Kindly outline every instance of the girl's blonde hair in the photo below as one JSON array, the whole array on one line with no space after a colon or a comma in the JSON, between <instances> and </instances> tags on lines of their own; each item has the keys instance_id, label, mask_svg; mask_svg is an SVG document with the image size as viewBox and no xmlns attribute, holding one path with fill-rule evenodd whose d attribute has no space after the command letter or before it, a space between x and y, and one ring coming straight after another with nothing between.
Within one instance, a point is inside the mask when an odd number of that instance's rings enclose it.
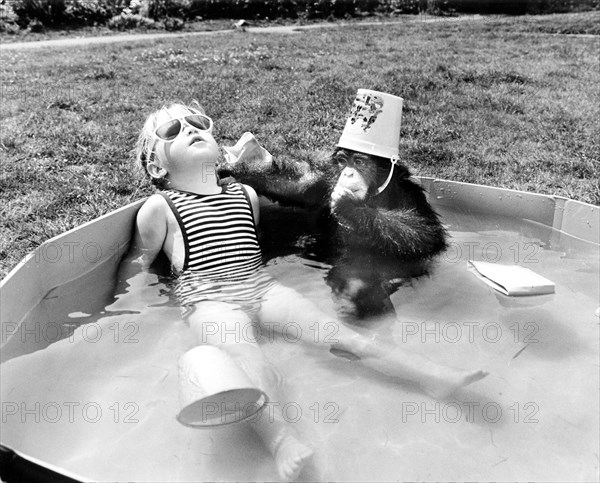
<instances>
[{"instance_id":1,"label":"girl's blonde hair","mask_svg":"<svg viewBox=\"0 0 600 483\"><path fill-rule=\"evenodd\" d=\"M148 116L138 137L134 151L137 168L142 171L143 175L150 178L152 184L161 190L167 188L168 180L168 175L163 178L155 178L150 175L146 168L148 164L154 160L154 148L157 141L154 132L157 127L157 120L160 114L176 109L183 109L187 110L192 114L205 114L204 108L194 99L189 106L179 102L175 102L165 105Z\"/></svg>"}]
</instances>

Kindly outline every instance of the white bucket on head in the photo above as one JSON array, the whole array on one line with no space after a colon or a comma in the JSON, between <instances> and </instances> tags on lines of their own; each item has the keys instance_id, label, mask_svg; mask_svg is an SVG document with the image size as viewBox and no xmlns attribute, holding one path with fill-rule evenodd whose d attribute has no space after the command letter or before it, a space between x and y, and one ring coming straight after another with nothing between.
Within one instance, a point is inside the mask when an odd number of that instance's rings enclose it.
<instances>
[{"instance_id":1,"label":"white bucket on head","mask_svg":"<svg viewBox=\"0 0 600 483\"><path fill-rule=\"evenodd\" d=\"M202 428L220 426L240 422L257 414L268 403L268 397L263 391L255 387L246 374L235 362L231 357L217 347L206 345L201 345L190 350L179 358L179 393L181 409L177 417L178 421L187 426Z\"/></svg>"},{"instance_id":2,"label":"white bucket on head","mask_svg":"<svg viewBox=\"0 0 600 483\"><path fill-rule=\"evenodd\" d=\"M397 158L399 154L399 145L403 100L402 98L385 93L359 88L349 116L337 146L366 154L389 158Z\"/></svg>"}]
</instances>

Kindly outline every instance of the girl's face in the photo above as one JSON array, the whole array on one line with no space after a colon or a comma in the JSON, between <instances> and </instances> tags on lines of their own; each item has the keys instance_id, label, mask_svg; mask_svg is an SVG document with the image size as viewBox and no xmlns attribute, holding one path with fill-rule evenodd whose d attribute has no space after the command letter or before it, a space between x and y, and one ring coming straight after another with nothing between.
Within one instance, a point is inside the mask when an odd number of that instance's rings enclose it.
<instances>
[{"instance_id":1,"label":"girl's face","mask_svg":"<svg viewBox=\"0 0 600 483\"><path fill-rule=\"evenodd\" d=\"M194 114L183 107L176 107L169 110L164 110L157 115L156 122L157 127L170 120L179 119L182 127L174 140L168 142L158 139L154 148L156 164L172 176L176 174L180 174L193 176L204 173L209 169L214 172L219 156L219 147L212 135L211 131L203 130L188 123L182 118Z\"/></svg>"}]
</instances>

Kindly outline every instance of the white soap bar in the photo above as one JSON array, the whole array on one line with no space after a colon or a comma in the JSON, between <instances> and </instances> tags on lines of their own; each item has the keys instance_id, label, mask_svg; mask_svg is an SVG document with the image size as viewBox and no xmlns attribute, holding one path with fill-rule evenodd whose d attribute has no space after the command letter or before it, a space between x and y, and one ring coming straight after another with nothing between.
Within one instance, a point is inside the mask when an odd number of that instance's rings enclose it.
<instances>
[{"instance_id":1,"label":"white soap bar","mask_svg":"<svg viewBox=\"0 0 600 483\"><path fill-rule=\"evenodd\" d=\"M528 268L515 265L508 265L477 261L468 261L469 266L476 275L487 284L496 290L506 295L514 296L550 294L555 292L555 284L551 281L539 275Z\"/></svg>"}]
</instances>

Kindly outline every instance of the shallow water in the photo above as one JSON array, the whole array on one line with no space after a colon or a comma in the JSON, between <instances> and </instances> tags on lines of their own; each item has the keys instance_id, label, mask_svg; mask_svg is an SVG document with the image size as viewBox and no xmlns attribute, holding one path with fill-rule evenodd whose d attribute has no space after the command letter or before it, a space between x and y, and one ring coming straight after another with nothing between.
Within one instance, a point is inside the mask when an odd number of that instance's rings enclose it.
<instances>
[{"instance_id":1,"label":"shallow water","mask_svg":"<svg viewBox=\"0 0 600 483\"><path fill-rule=\"evenodd\" d=\"M417 387L380 376L352 362L298 342L292 329L286 338L266 334L262 342L265 353L285 376L285 399L271 402L285 408L284 414L298 432L315 449L315 457L300 479L326 481L480 480L582 481L598 479L599 329L599 248L534 223L498 217L480 216L443 210L441 214L452 235L450 250L437 261L432 273L402 286L391 297L397 313L364 330L394 338L400 347L454 367L488 369L490 376L439 402L423 394ZM1 364L3 412L2 441L7 446L85 478L97 480L174 481L277 480L273 462L247 424L209 430L193 430L178 424L177 357L196 344L160 281L138 283L104 308L98 301L102 289L89 280L58 288L30 314L29 334L20 334L16 342L32 352ZM526 266L556 283L556 294L527 297L505 297L484 284L467 269L468 258ZM267 269L282 282L314 300L326 313L335 314L337 307L324 280L328 268L295 256L273 259ZM35 332L37 318L49 312L56 327L73 324L58 337L46 325Z\"/></svg>"}]
</instances>

